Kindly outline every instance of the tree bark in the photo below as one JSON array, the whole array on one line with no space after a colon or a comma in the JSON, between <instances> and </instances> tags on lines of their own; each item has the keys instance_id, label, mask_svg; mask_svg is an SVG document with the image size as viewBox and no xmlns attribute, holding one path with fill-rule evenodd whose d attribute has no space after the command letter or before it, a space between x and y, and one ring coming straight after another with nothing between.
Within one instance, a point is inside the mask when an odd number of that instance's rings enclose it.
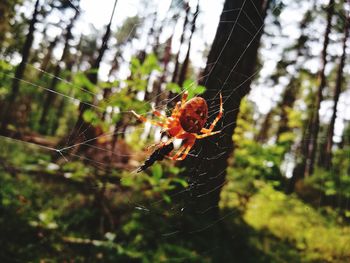
<instances>
[{"instance_id":1,"label":"tree bark","mask_svg":"<svg viewBox=\"0 0 350 263\"><path fill-rule=\"evenodd\" d=\"M305 123L304 126L302 138L300 143L299 148L297 151L299 154L295 156L301 156L296 161L296 165L293 170L292 176L287 186L286 191L287 194L291 194L294 190L295 186L298 181L299 180L303 178L306 164L306 159L308 148L308 142L309 142L312 135L310 134L311 122L306 121L306 125ZM313 119L313 115L314 113L313 111L309 111L307 120L309 120Z\"/></svg>"},{"instance_id":2,"label":"tree bark","mask_svg":"<svg viewBox=\"0 0 350 263\"><path fill-rule=\"evenodd\" d=\"M42 61L40 68L40 72L38 77L41 78L43 77L44 73L48 70L48 66L51 60L54 48L55 48L57 43L58 43L58 37L57 37L52 41L51 41L47 49L47 54L46 52L45 56Z\"/></svg>"},{"instance_id":3,"label":"tree bark","mask_svg":"<svg viewBox=\"0 0 350 263\"><path fill-rule=\"evenodd\" d=\"M308 145L306 156L306 160L304 172L304 177L308 177L313 173L318 141L318 135L320 126L319 113L320 106L323 99L323 91L326 84L325 68L327 63L327 49L329 42L329 36L331 29L331 25L332 19L334 12L334 0L330 0L327 9L327 24L324 36L323 48L322 52L321 61L321 68L319 74L319 84L318 88L317 95L313 111L314 111L313 117L311 121L311 126L309 132L311 136Z\"/></svg>"},{"instance_id":4,"label":"tree bark","mask_svg":"<svg viewBox=\"0 0 350 263\"><path fill-rule=\"evenodd\" d=\"M66 98L62 97L60 102L57 108L56 117L53 121L53 123L51 126L52 128L50 130L50 135L55 135L59 127L61 118L64 114L64 112L66 104ZM72 71L74 64L75 66L76 60L73 58L71 58L67 61L66 72L69 72L69 74L67 78L67 82L70 82L72 78ZM71 88L68 93L68 96L73 96L73 89Z\"/></svg>"},{"instance_id":5,"label":"tree bark","mask_svg":"<svg viewBox=\"0 0 350 263\"><path fill-rule=\"evenodd\" d=\"M178 84L181 87L183 84L186 78L186 74L188 69L190 59L190 55L192 38L196 28L196 21L198 16L199 10L199 2L198 0L195 13L193 15L192 25L191 28L191 33L188 42L188 47L185 59L184 61L179 75Z\"/></svg>"},{"instance_id":6,"label":"tree bark","mask_svg":"<svg viewBox=\"0 0 350 263\"><path fill-rule=\"evenodd\" d=\"M92 140L95 134L93 127L91 127L90 123L85 122L83 116L86 110L93 108L90 103L80 102L79 109L79 115L72 135L72 139L73 143L83 140ZM115 0L110 20L108 25L107 25L105 33L102 39L102 43L97 55L96 59L92 62L91 68L95 70L87 75L89 80L92 84L97 85L98 79L98 71L101 62L106 50L108 49L108 42L110 37L111 31L111 26L117 4L117 0ZM83 143L77 148L84 148ZM85 134L81 134L80 131L85 131ZM94 143L94 141L90 141L90 145Z\"/></svg>"},{"instance_id":7,"label":"tree bark","mask_svg":"<svg viewBox=\"0 0 350 263\"><path fill-rule=\"evenodd\" d=\"M280 107L281 111L279 124L278 129L276 134L277 140L278 142L282 133L284 133L290 131L289 124L288 109L292 109L296 100L298 92L299 92L300 82L297 77L292 77L289 84L286 88L283 94L281 104L280 102Z\"/></svg>"},{"instance_id":8,"label":"tree bark","mask_svg":"<svg viewBox=\"0 0 350 263\"><path fill-rule=\"evenodd\" d=\"M256 140L261 143L266 143L267 139L268 140L270 128L272 124L273 118L275 114L275 108L272 108L266 115L261 125L259 132L256 137Z\"/></svg>"},{"instance_id":9,"label":"tree bark","mask_svg":"<svg viewBox=\"0 0 350 263\"><path fill-rule=\"evenodd\" d=\"M279 120L276 136L276 141L278 142L281 135L283 133L290 131L288 124L289 122L288 109L292 109L297 98L299 91L300 83L299 76L299 72L303 63L297 63L298 58L302 56L305 49L305 43L308 38L306 35L305 29L307 29L308 25L312 18L312 13L315 8L315 2L314 5L311 9L306 12L299 26L301 33L295 44L287 47L282 58L278 63L275 78L279 78L281 75L285 75L285 69L286 65L295 64L296 75L292 76L282 95L282 98L279 104L276 108L271 110L279 113L280 115L280 122ZM262 127L258 136L258 141L265 142L269 133L269 129L271 126L271 118L268 114L263 123ZM296 51L296 55L294 59L290 61L290 50ZM282 74L280 71L282 68Z\"/></svg>"},{"instance_id":10,"label":"tree bark","mask_svg":"<svg viewBox=\"0 0 350 263\"><path fill-rule=\"evenodd\" d=\"M301 65L296 67L297 75L293 76L290 81L283 94L282 99L281 106L280 104L281 112L279 126L276 135L276 141L279 142L281 134L286 132L291 131L291 129L288 124L289 122L289 118L287 108L292 109L297 98L301 86L299 72L301 71L301 67L303 63ZM298 150L300 153L301 159L296 160L297 164L293 170L292 176L289 181L286 188L285 192L289 194L293 192L295 185L298 180L302 178L302 174L305 168L305 158L307 150L307 143L309 140L310 135L306 132L310 129L304 126L303 134L301 142ZM300 24L299 29L300 27L301 34L296 43L295 47L297 50L297 55L294 63L296 63L297 59L302 56L305 49L305 44L308 39L305 31L308 27L309 22L312 20L312 13L316 7L316 1L314 1L312 8L306 12L303 19ZM289 148L284 150L287 152ZM311 120L311 117L307 118Z\"/></svg>"},{"instance_id":11,"label":"tree bark","mask_svg":"<svg viewBox=\"0 0 350 263\"><path fill-rule=\"evenodd\" d=\"M342 44L342 52L337 73L336 82L334 92L333 103L333 112L328 129L326 142L324 150L324 154L321 154L323 157L320 164L327 169L331 168L332 158L332 152L333 142L334 128L337 115L337 110L338 102L342 88L344 77L343 77L347 46L346 43L349 36L349 17L347 17L344 27L344 36Z\"/></svg>"},{"instance_id":12,"label":"tree bark","mask_svg":"<svg viewBox=\"0 0 350 263\"><path fill-rule=\"evenodd\" d=\"M162 59L163 68L161 78L160 76L159 81L156 81L153 86L152 92L155 97L156 97L155 104L156 108L160 103L163 99L161 95L161 89L162 85L166 80L167 75L168 71L168 65L170 61L171 56L171 52L172 36L170 36L168 40L167 39L165 48L164 52L164 55Z\"/></svg>"},{"instance_id":13,"label":"tree bark","mask_svg":"<svg viewBox=\"0 0 350 263\"><path fill-rule=\"evenodd\" d=\"M34 11L29 25L29 29L22 51L22 59L20 63L16 69L14 78L12 83L12 87L9 96L7 100L7 104L4 109L2 118L1 131L5 134L7 126L10 122L10 116L12 109L12 105L15 101L19 93L20 87L20 80L23 79L24 74L27 63L29 58L30 52L34 38L35 26L37 22L37 18L39 11L39 4L40 0L37 0L34 7Z\"/></svg>"},{"instance_id":14,"label":"tree bark","mask_svg":"<svg viewBox=\"0 0 350 263\"><path fill-rule=\"evenodd\" d=\"M64 48L59 62L57 62L57 63L54 70L54 76L49 87L53 92L52 92L47 93L46 99L45 99L41 116L39 123L41 132L45 132L47 128L45 124L47 123L47 115L49 111L50 107L54 103L56 96L54 92L56 89L56 87L59 82L59 76L62 70L62 64L66 59L69 52L69 48L70 48L69 42L72 38L73 37L72 32L73 26L79 15L80 14L77 10L74 16L71 20L66 30L66 33L64 38L65 42Z\"/></svg>"},{"instance_id":15,"label":"tree bark","mask_svg":"<svg viewBox=\"0 0 350 263\"><path fill-rule=\"evenodd\" d=\"M201 217L216 218L220 215L218 206L221 190L226 180L226 169L228 165L228 159L234 148L232 137L235 127L241 99L249 92L251 80L257 72L256 70L257 53L263 28L268 2L261 0L255 1L233 0L226 0L220 21L236 21L232 23L219 23L212 47L209 54L204 76L202 83L207 89L204 95L209 107L209 119L207 123L211 123L218 113L219 107L219 93L223 94L224 108L224 116L217 126L216 130L221 130L221 133L201 140L197 140L195 150L195 156L189 156L185 162L186 172L194 186L190 190L187 202L188 210L197 218L199 210ZM244 25L244 29L236 24Z\"/></svg>"},{"instance_id":16,"label":"tree bark","mask_svg":"<svg viewBox=\"0 0 350 263\"><path fill-rule=\"evenodd\" d=\"M185 37L186 28L188 23L189 18L190 7L188 3L185 3L184 7L186 12L185 13L185 19L184 21L182 33L180 39L180 43L179 50L176 56L175 61L175 66L172 78L172 82L175 83L178 77L179 65L179 58L181 50Z\"/></svg>"}]
</instances>

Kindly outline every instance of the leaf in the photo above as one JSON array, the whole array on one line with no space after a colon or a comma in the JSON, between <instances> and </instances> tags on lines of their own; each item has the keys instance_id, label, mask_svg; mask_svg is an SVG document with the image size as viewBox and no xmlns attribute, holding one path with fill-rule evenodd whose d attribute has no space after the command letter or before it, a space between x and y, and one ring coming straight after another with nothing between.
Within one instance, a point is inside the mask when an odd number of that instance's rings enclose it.
<instances>
[{"instance_id":1,"label":"leaf","mask_svg":"<svg viewBox=\"0 0 350 263\"><path fill-rule=\"evenodd\" d=\"M180 87L180 86L175 83L169 83L166 85L166 89L172 92L173 93L180 94L182 91Z\"/></svg>"},{"instance_id":2,"label":"leaf","mask_svg":"<svg viewBox=\"0 0 350 263\"><path fill-rule=\"evenodd\" d=\"M163 172L162 167L160 164L155 164L152 168L152 174L153 178L157 180L158 182L159 180L162 176Z\"/></svg>"},{"instance_id":3,"label":"leaf","mask_svg":"<svg viewBox=\"0 0 350 263\"><path fill-rule=\"evenodd\" d=\"M181 178L174 178L171 180L180 184L180 185L184 187L188 187L188 182L185 180Z\"/></svg>"},{"instance_id":4,"label":"leaf","mask_svg":"<svg viewBox=\"0 0 350 263\"><path fill-rule=\"evenodd\" d=\"M169 195L165 194L162 195L164 200L168 203L171 203L171 199Z\"/></svg>"},{"instance_id":5,"label":"leaf","mask_svg":"<svg viewBox=\"0 0 350 263\"><path fill-rule=\"evenodd\" d=\"M187 91L189 95L188 94L189 99L201 94L203 94L206 90L205 86L197 85L195 81L189 79L185 81L183 85L183 90L185 90Z\"/></svg>"},{"instance_id":6,"label":"leaf","mask_svg":"<svg viewBox=\"0 0 350 263\"><path fill-rule=\"evenodd\" d=\"M90 110L86 110L83 115L83 119L87 122L94 124L98 122L99 122L99 118L97 114L94 111Z\"/></svg>"}]
</instances>

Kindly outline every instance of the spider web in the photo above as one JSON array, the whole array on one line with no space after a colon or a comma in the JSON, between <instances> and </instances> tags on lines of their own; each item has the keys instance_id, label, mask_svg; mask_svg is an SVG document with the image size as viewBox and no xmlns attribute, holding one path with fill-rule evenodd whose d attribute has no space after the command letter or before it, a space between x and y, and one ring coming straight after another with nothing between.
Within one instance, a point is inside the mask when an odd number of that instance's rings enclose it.
<instances>
[{"instance_id":1,"label":"spider web","mask_svg":"<svg viewBox=\"0 0 350 263\"><path fill-rule=\"evenodd\" d=\"M124 131L109 131L91 139L85 140L76 144L67 144L59 148L49 147L38 143L19 140L18 139L1 136L4 140L16 141L26 147L36 147L45 151L54 152L61 156L66 164L77 158L93 166L98 170L104 172L108 172L110 168L110 164L106 162L97 161L84 155L69 152L68 150L84 145L97 151L106 151L114 155L120 155L121 153L111 150L99 147L90 143L101 139L124 133ZM263 97L268 105L273 106L277 102L270 100L269 96L264 95L265 91L272 96L273 93L281 93L278 87L272 90L262 87L263 83L271 72L271 65L261 65L255 70L251 76L248 76L245 82L253 80L252 89L249 99L257 104L261 111L260 116L266 113L266 108L262 107L262 103L256 102ZM216 220L208 223L205 227L192 229L185 233L170 222L168 231L163 232L161 238L165 239L182 234L199 235L204 231L229 218L233 218L237 215L235 210L222 215L218 220ZM24 79L20 79L21 85L34 88L39 92L54 93L74 105L80 103L84 103L98 110L104 111L105 109L93 103L84 102L73 96L53 90ZM145 213L158 213L156 207L167 203L162 197L158 200L149 202L143 201L141 203L135 200L133 196L124 195L128 198L130 206ZM66 79L55 76L51 73L41 69L34 64L28 63L27 66L34 70L42 73L51 78L56 78L60 81L72 86L73 88L94 96L102 95L88 90L78 86ZM264 27L259 27L257 32L251 35L251 40L246 47L245 51L241 55L235 62L233 67L227 69L227 78L219 80L223 88L231 75L249 47L261 32ZM201 77L203 79L210 75L218 62L234 30L237 26L245 28L241 25L237 21L217 21L220 23L233 23L228 39L222 48L218 59L214 62L210 72L206 75ZM218 96L222 89L221 88L213 99L208 101L209 105L209 111L214 115L218 114L219 104ZM180 215L186 207L182 207L177 204L171 204L164 213ZM169 194L170 198L176 198L186 193L197 186L196 180L192 180L187 188L174 194ZM180 97L186 90L185 88L181 93L171 99L166 99L162 100L159 110L165 111L172 102ZM223 10L223 12L238 11L238 17L246 15L243 8L247 1L251 1L254 6L254 0L245 0L241 8L234 10ZM268 60L274 58L270 58L269 48L262 46L260 49L260 56ZM242 82L237 88L232 90L229 94L223 93L223 103L227 102L228 98L233 94L235 90L246 83ZM161 97L168 92L163 90L153 98L149 100L144 101L144 104L151 104L156 98ZM133 128L133 132L138 131L143 131L150 128L146 125ZM203 158L200 153L189 152L189 155L195 158ZM213 159L219 158L223 154L225 154L226 149L221 149L220 154L208 158ZM281 53L285 43L274 47L277 52ZM277 5L270 7L270 13L277 11L281 7ZM205 20L203 9L196 15L203 20ZM131 116L131 111L122 111L113 114L118 114L122 115L127 114ZM140 154L137 153L123 155L131 159ZM127 171L131 176L135 176L135 168ZM187 258L171 258L172 261L183 261ZM165 28L172 22L169 18L162 27ZM270 40L263 35L261 43L265 43ZM222 122L219 122L217 130L224 129ZM345 94L340 104L346 105ZM160 130L151 130L150 132L152 136ZM161 35L161 39L167 38L166 29L165 33ZM193 174L193 178L200 176L199 172ZM337 120L339 126L339 118L345 120L345 116L340 116ZM11 79L15 76L2 73ZM202 195L208 194L217 189L212 189ZM77 9L83 17L84 10ZM204 255L211 251L203 251L200 255ZM173 20L179 18L183 14L178 14ZM208 211L198 211L199 214L203 214ZM191 59L194 55L195 51L191 51ZM83 135L87 132L83 130L79 132ZM108 59L104 59L104 63L108 64ZM227 125L236 125L233 121ZM218 187L224 186L227 182L226 181ZM192 198L199 198L202 196L192 196ZM148 228L146 231L157 231ZM191 1L192 9L195 1ZM117 6L116 16L118 16L118 4ZM196 85L194 81L189 87ZM145 115L149 115L152 112L146 112ZM202 22L199 18L198 25ZM219 172L221 175L225 170ZM270 19L268 14L266 19ZM182 4L181 0L178 7ZM219 17L220 13L215 14ZM220 248L214 247L213 250ZM235 236L232 239L239 237Z\"/></svg>"}]
</instances>

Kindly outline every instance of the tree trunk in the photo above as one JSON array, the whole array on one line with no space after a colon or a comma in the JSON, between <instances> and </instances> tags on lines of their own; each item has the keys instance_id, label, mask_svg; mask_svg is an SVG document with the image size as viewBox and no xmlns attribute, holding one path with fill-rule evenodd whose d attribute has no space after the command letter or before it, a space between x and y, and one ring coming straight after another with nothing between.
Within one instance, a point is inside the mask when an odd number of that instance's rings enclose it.
<instances>
[{"instance_id":1,"label":"tree trunk","mask_svg":"<svg viewBox=\"0 0 350 263\"><path fill-rule=\"evenodd\" d=\"M57 110L56 117L53 121L50 131L50 135L55 135L55 134L59 127L61 118L64 114L64 112L66 104L66 98L62 97L58 107ZM72 58L68 60L67 65L66 71L69 72L69 76L67 78L67 82L70 82L72 78L72 70L75 63L76 62L75 59ZM74 90L70 89L68 96L72 97L73 95L73 91Z\"/></svg>"},{"instance_id":2,"label":"tree trunk","mask_svg":"<svg viewBox=\"0 0 350 263\"><path fill-rule=\"evenodd\" d=\"M208 103L210 115L208 123L211 123L218 113L219 107L219 92L223 94L224 110L224 116L217 126L216 130L221 130L220 134L196 141L196 156L188 157L185 162L186 172L194 186L189 191L190 196L186 202L189 206L188 210L192 213L194 217L198 217L198 211L202 212L200 217L217 218L219 214L218 204L220 199L220 192L226 180L226 169L228 165L228 159L234 148L232 137L235 127L241 99L249 92L251 80L257 73L256 65L258 48L263 29L263 20L266 15L268 1L258 0L254 1L232 0L226 0L220 21L235 21L235 23L219 23L212 47L208 57L207 65L202 83L207 89L204 96Z\"/></svg>"},{"instance_id":3,"label":"tree trunk","mask_svg":"<svg viewBox=\"0 0 350 263\"><path fill-rule=\"evenodd\" d=\"M164 98L161 95L161 89L162 85L166 80L168 70L168 66L171 56L171 52L172 36L170 36L166 43L164 54L163 58L162 59L163 68L161 78L160 76L159 81L156 81L153 86L152 92L156 99L155 101L155 105L156 107L159 106L159 105Z\"/></svg>"},{"instance_id":4,"label":"tree trunk","mask_svg":"<svg viewBox=\"0 0 350 263\"><path fill-rule=\"evenodd\" d=\"M270 128L271 127L273 118L275 114L275 108L272 108L266 115L261 125L259 132L256 137L256 140L261 143L266 143L267 139L268 140Z\"/></svg>"},{"instance_id":5,"label":"tree trunk","mask_svg":"<svg viewBox=\"0 0 350 263\"><path fill-rule=\"evenodd\" d=\"M299 154L296 156L300 156L298 160L296 160L296 165L293 170L292 176L287 187L286 192L287 194L291 194L294 190L297 181L303 178L306 164L306 157L308 149L308 144L312 135L310 134L310 130L311 124L308 120L314 119L313 118L314 111L309 111L308 114L309 115L303 127L305 127L303 131L303 135L300 143L299 148L297 151Z\"/></svg>"},{"instance_id":6,"label":"tree trunk","mask_svg":"<svg viewBox=\"0 0 350 263\"><path fill-rule=\"evenodd\" d=\"M7 104L4 109L2 118L1 131L6 134L6 128L10 121L10 116L12 109L12 105L15 101L19 93L20 87L20 80L23 79L24 73L29 57L34 37L35 25L37 22L37 18L39 11L39 0L37 0L35 4L33 15L29 25L29 29L22 51L22 59L20 63L16 69L14 78L12 84L12 88L10 92L9 96L7 100Z\"/></svg>"},{"instance_id":7,"label":"tree trunk","mask_svg":"<svg viewBox=\"0 0 350 263\"><path fill-rule=\"evenodd\" d=\"M91 103L81 102L79 106L79 115L72 135L72 139L73 143L80 141L89 140L93 139L95 133L93 128L90 123L85 122L83 116L85 111L92 108ZM99 49L97 58L93 61L92 66L93 72L88 73L87 77L92 84L97 85L98 79L98 71L101 62L106 50L108 49L108 43L110 36L111 30L111 26L117 4L117 0L115 0L110 20L108 25L107 25L105 33L102 39L102 43L100 49ZM81 135L80 131L85 131L85 134ZM94 143L94 141L90 141L90 145ZM83 147L82 143L79 148Z\"/></svg>"},{"instance_id":8,"label":"tree trunk","mask_svg":"<svg viewBox=\"0 0 350 263\"><path fill-rule=\"evenodd\" d=\"M287 47L281 60L279 63L282 66L277 66L276 75L280 78L279 68L283 68L282 75L285 75L285 70L286 64L294 64L296 72L299 72L303 63L298 63L297 60L302 56L305 49L305 43L308 38L305 31L308 27L309 24L312 19L312 13L315 8L316 1L314 2L313 7L306 12L299 26L301 33L295 44ZM275 112L278 111L280 115L280 122L279 120L276 136L276 141L278 142L281 135L283 133L290 131L288 124L289 122L288 109L292 109L297 98L299 92L300 82L299 77L299 73L296 73L296 75L292 76L282 95L282 98L279 104L276 108ZM262 141L266 141L266 137L264 138L264 133L267 135L269 131L271 121L268 123L264 122L263 128L260 131L258 140ZM296 56L292 61L290 58L290 52L291 48L295 52L296 50ZM266 116L267 119L270 116Z\"/></svg>"},{"instance_id":9,"label":"tree trunk","mask_svg":"<svg viewBox=\"0 0 350 263\"><path fill-rule=\"evenodd\" d=\"M334 128L337 115L337 110L338 102L342 88L343 81L344 77L343 78L344 69L346 54L346 49L347 47L346 42L348 38L349 34L349 17L347 17L344 27L344 34L342 52L338 69L337 74L335 87L333 101L334 105L333 106L333 112L328 129L326 142L324 150L324 154L321 154L323 157L320 164L326 168L331 168L332 156L333 138L334 132Z\"/></svg>"},{"instance_id":10,"label":"tree trunk","mask_svg":"<svg viewBox=\"0 0 350 263\"><path fill-rule=\"evenodd\" d=\"M109 88L104 88L103 93L103 101L107 102L109 98L112 93L112 89L108 87ZM101 120L104 121L106 120L107 114L107 108L103 111L102 115Z\"/></svg>"},{"instance_id":11,"label":"tree trunk","mask_svg":"<svg viewBox=\"0 0 350 263\"><path fill-rule=\"evenodd\" d=\"M292 77L289 84L286 88L283 94L281 104L280 102L280 107L281 111L279 124L278 129L276 134L277 140L278 142L282 133L284 133L290 131L290 129L288 123L289 123L288 110L293 108L295 102L297 97L298 91L299 93L300 82L297 77Z\"/></svg>"},{"instance_id":12,"label":"tree trunk","mask_svg":"<svg viewBox=\"0 0 350 263\"><path fill-rule=\"evenodd\" d=\"M338 144L339 148L343 150L345 147L350 145L350 122L348 121L347 120L344 124L345 128L344 129L340 143ZM349 168L350 170L350 165Z\"/></svg>"},{"instance_id":13,"label":"tree trunk","mask_svg":"<svg viewBox=\"0 0 350 263\"><path fill-rule=\"evenodd\" d=\"M326 84L325 68L327 61L327 49L329 42L329 36L331 29L331 25L332 19L334 12L334 0L330 0L327 9L327 23L326 30L324 36L323 48L322 52L321 61L322 65L319 74L319 85L317 93L316 101L313 110L314 112L309 133L311 135L307 150L305 168L304 173L304 177L308 177L313 173L316 154L317 148L319 128L320 124L319 117L319 111L321 103L323 99L323 90Z\"/></svg>"},{"instance_id":14,"label":"tree trunk","mask_svg":"<svg viewBox=\"0 0 350 263\"><path fill-rule=\"evenodd\" d=\"M45 56L42 61L40 68L40 72L38 77L41 78L42 78L44 74L47 70L52 57L53 51L56 46L56 45L58 42L58 37L56 37L49 45L47 49L47 54L46 52Z\"/></svg>"},{"instance_id":15,"label":"tree trunk","mask_svg":"<svg viewBox=\"0 0 350 263\"><path fill-rule=\"evenodd\" d=\"M39 123L41 132L45 132L48 127L46 127L47 119L47 115L51 106L52 106L57 95L53 92L56 90L56 87L59 82L59 76L61 72L62 68L62 64L66 59L70 48L69 41L73 38L72 31L75 22L79 15L79 13L77 10L66 30L66 33L64 38L65 42L64 48L59 62L56 65L51 83L49 87L52 92L47 93L46 99L45 99L41 116Z\"/></svg>"},{"instance_id":16,"label":"tree trunk","mask_svg":"<svg viewBox=\"0 0 350 263\"><path fill-rule=\"evenodd\" d=\"M301 86L299 73L292 77L282 96L282 101L280 106L281 110L280 120L278 129L276 135L276 141L280 143L280 138L281 134L287 132L291 130L288 124L289 122L288 109L292 109L297 98ZM306 132L310 129L304 126L303 135L299 148L301 159L296 160L297 163L293 171L292 176L289 181L285 191L289 194L293 192L295 185L298 180L302 178L302 174L305 168L305 158L307 146L308 139L310 135ZM293 63L296 63L298 58L302 56L305 49L305 44L308 39L305 31L308 27L309 22L312 20L312 13L316 7L316 1L314 1L312 8L306 12L303 19L300 24L299 29L300 27L301 34L296 43L297 55ZM296 71L299 72L303 63L301 65L296 67ZM285 148L286 153L290 148Z\"/></svg>"},{"instance_id":17,"label":"tree trunk","mask_svg":"<svg viewBox=\"0 0 350 263\"><path fill-rule=\"evenodd\" d=\"M185 3L184 7L186 12L185 13L185 19L184 21L182 33L180 39L180 43L179 50L176 56L175 61L175 67L172 78L172 82L175 83L178 77L179 63L179 58L181 50L182 45L183 45L186 29L188 22L189 19L188 18L190 10L190 7L188 3Z\"/></svg>"},{"instance_id":18,"label":"tree trunk","mask_svg":"<svg viewBox=\"0 0 350 263\"><path fill-rule=\"evenodd\" d=\"M186 74L188 69L190 57L191 44L192 38L196 28L196 21L198 16L199 10L199 2L198 0L195 13L193 15L192 25L191 29L191 33L190 37L188 41L188 47L186 56L181 69L178 81L178 85L181 87L183 84L186 78Z\"/></svg>"}]
</instances>

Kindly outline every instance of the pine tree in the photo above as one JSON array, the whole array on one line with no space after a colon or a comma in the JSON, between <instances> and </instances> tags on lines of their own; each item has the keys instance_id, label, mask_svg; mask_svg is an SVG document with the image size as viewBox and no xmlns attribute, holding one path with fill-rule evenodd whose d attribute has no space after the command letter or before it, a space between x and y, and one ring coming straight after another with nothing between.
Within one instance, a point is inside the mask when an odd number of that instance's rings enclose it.
<instances>
[{"instance_id":1,"label":"pine tree","mask_svg":"<svg viewBox=\"0 0 350 263\"><path fill-rule=\"evenodd\" d=\"M35 1L34 11L31 20L29 24L29 28L24 45L22 49L21 56L22 58L20 64L16 68L15 74L13 80L11 90L5 107L2 114L2 123L0 129L2 133L6 133L7 126L10 122L10 117L12 109L13 104L18 96L20 89L20 82L23 78L27 63L29 59L30 53L34 38L35 26L37 22L38 18L39 10L39 4L40 0Z\"/></svg>"}]
</instances>

